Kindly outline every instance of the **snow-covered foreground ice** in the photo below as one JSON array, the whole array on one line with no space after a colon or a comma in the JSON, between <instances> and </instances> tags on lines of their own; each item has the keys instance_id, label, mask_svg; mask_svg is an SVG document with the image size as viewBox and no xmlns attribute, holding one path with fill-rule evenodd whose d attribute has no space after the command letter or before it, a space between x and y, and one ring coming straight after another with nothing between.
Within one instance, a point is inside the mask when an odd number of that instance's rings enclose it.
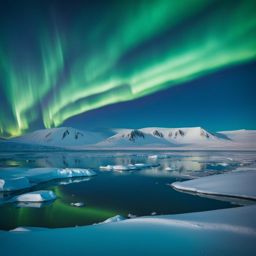
<instances>
[{"instance_id":1,"label":"snow-covered foreground ice","mask_svg":"<svg viewBox=\"0 0 256 256\"><path fill-rule=\"evenodd\" d=\"M172 187L179 190L191 192L195 193L215 195L235 197L247 199L251 199L256 200L256 171L251 170L249 171L235 172L210 176L182 182L175 182L171 184Z\"/></svg>"},{"instance_id":2,"label":"snow-covered foreground ice","mask_svg":"<svg viewBox=\"0 0 256 256\"><path fill-rule=\"evenodd\" d=\"M18 190L31 187L32 186L43 182L47 182L53 180L81 177L90 177L96 175L94 171L86 169L74 168L5 168L1 169L0 176L0 191L11 191Z\"/></svg>"},{"instance_id":3,"label":"snow-covered foreground ice","mask_svg":"<svg viewBox=\"0 0 256 256\"><path fill-rule=\"evenodd\" d=\"M20 232L0 232L1 250L1 255L30 255L32 251L39 255L79 255L83 253L87 255L194 255L254 255L256 248L255 240L256 238L256 205L251 206L211 211L176 215L154 216L125 220L106 224L72 228L48 229L41 229L40 232L35 229L23 228L16 230Z\"/></svg>"}]
</instances>

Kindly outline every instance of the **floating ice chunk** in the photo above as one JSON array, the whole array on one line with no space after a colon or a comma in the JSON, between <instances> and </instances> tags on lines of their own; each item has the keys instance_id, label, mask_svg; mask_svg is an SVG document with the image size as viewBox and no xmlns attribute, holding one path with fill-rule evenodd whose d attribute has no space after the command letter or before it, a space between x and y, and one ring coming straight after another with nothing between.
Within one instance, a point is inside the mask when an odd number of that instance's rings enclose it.
<instances>
[{"instance_id":1,"label":"floating ice chunk","mask_svg":"<svg viewBox=\"0 0 256 256\"><path fill-rule=\"evenodd\" d=\"M175 170L171 167L167 167L163 169L166 171L171 171Z\"/></svg>"},{"instance_id":2,"label":"floating ice chunk","mask_svg":"<svg viewBox=\"0 0 256 256\"><path fill-rule=\"evenodd\" d=\"M151 159L165 159L170 157L170 155L162 154L158 155L149 155L148 158Z\"/></svg>"},{"instance_id":3,"label":"floating ice chunk","mask_svg":"<svg viewBox=\"0 0 256 256\"><path fill-rule=\"evenodd\" d=\"M128 166L122 165L114 165L113 168L113 170L121 171L125 171L130 170Z\"/></svg>"},{"instance_id":4,"label":"floating ice chunk","mask_svg":"<svg viewBox=\"0 0 256 256\"><path fill-rule=\"evenodd\" d=\"M151 159L157 159L158 157L158 155L149 155L148 158Z\"/></svg>"},{"instance_id":5,"label":"floating ice chunk","mask_svg":"<svg viewBox=\"0 0 256 256\"><path fill-rule=\"evenodd\" d=\"M222 163L220 163L218 164L224 167L228 166L229 164L224 162Z\"/></svg>"},{"instance_id":6,"label":"floating ice chunk","mask_svg":"<svg viewBox=\"0 0 256 256\"><path fill-rule=\"evenodd\" d=\"M127 171L134 170L138 170L139 168L131 164L127 165L113 165L113 170L116 171Z\"/></svg>"},{"instance_id":7,"label":"floating ice chunk","mask_svg":"<svg viewBox=\"0 0 256 256\"><path fill-rule=\"evenodd\" d=\"M129 169L130 170L137 170L141 168L137 166L132 164L128 164L127 166Z\"/></svg>"},{"instance_id":8,"label":"floating ice chunk","mask_svg":"<svg viewBox=\"0 0 256 256\"><path fill-rule=\"evenodd\" d=\"M159 164L153 164L141 163L137 163L133 165L135 166L142 169L146 168L155 167L159 166Z\"/></svg>"},{"instance_id":9,"label":"floating ice chunk","mask_svg":"<svg viewBox=\"0 0 256 256\"><path fill-rule=\"evenodd\" d=\"M152 216L156 215L157 213L156 212L152 212L151 215Z\"/></svg>"},{"instance_id":10,"label":"floating ice chunk","mask_svg":"<svg viewBox=\"0 0 256 256\"><path fill-rule=\"evenodd\" d=\"M116 215L116 216L109 218L102 222L100 223L110 223L117 222L125 220L125 218L124 217L120 215Z\"/></svg>"},{"instance_id":11,"label":"floating ice chunk","mask_svg":"<svg viewBox=\"0 0 256 256\"><path fill-rule=\"evenodd\" d=\"M107 165L106 166L102 166L98 167L100 168L100 170L112 171L113 170L113 166L111 165Z\"/></svg>"},{"instance_id":12,"label":"floating ice chunk","mask_svg":"<svg viewBox=\"0 0 256 256\"><path fill-rule=\"evenodd\" d=\"M33 168L28 170L25 174L28 179L32 182L37 183L50 181L51 180L68 178L81 177L90 177L95 175L97 174L93 171L88 169L72 168Z\"/></svg>"},{"instance_id":13,"label":"floating ice chunk","mask_svg":"<svg viewBox=\"0 0 256 256\"><path fill-rule=\"evenodd\" d=\"M81 177L88 176L86 177L94 176L97 174L93 171L88 169L72 168L66 168L64 169L58 169L58 173L61 179L62 178L68 178L77 177Z\"/></svg>"},{"instance_id":14,"label":"floating ice chunk","mask_svg":"<svg viewBox=\"0 0 256 256\"><path fill-rule=\"evenodd\" d=\"M102 170L111 171L113 170L114 171L126 171L137 170L141 169L144 164L130 164L126 165L110 165L102 166L98 167Z\"/></svg>"},{"instance_id":15,"label":"floating ice chunk","mask_svg":"<svg viewBox=\"0 0 256 256\"><path fill-rule=\"evenodd\" d=\"M12 201L21 202L41 202L55 200L56 198L56 194L55 196L54 192L46 190L42 190L40 191L36 191L23 194L17 196L12 199Z\"/></svg>"},{"instance_id":16,"label":"floating ice chunk","mask_svg":"<svg viewBox=\"0 0 256 256\"><path fill-rule=\"evenodd\" d=\"M75 202L77 203L72 203L69 205L76 207L82 207L86 204L82 202Z\"/></svg>"}]
</instances>

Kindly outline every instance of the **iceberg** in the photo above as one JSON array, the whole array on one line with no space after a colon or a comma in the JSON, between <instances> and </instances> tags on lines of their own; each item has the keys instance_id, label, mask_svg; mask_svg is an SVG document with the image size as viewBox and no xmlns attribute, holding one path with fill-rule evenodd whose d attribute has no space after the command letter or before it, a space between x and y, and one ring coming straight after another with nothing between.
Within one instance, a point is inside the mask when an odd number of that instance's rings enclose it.
<instances>
[{"instance_id":1,"label":"iceberg","mask_svg":"<svg viewBox=\"0 0 256 256\"><path fill-rule=\"evenodd\" d=\"M89 177L94 176L97 174L93 171L88 169L70 168L33 168L28 170L25 174L31 182L37 183L44 182L57 179L71 178L78 177Z\"/></svg>"},{"instance_id":2,"label":"iceberg","mask_svg":"<svg viewBox=\"0 0 256 256\"><path fill-rule=\"evenodd\" d=\"M138 170L153 167L158 167L159 165L160 164L155 164L139 163L134 163L136 164L120 165L112 165L100 166L99 168L100 170L113 171L127 171Z\"/></svg>"},{"instance_id":3,"label":"iceberg","mask_svg":"<svg viewBox=\"0 0 256 256\"><path fill-rule=\"evenodd\" d=\"M16 202L40 202L51 201L56 199L56 196L54 192L53 191L45 190L41 190L39 191L35 191L19 195L11 199L11 201Z\"/></svg>"},{"instance_id":4,"label":"iceberg","mask_svg":"<svg viewBox=\"0 0 256 256\"><path fill-rule=\"evenodd\" d=\"M150 159L154 159L152 160L157 159L166 159L172 157L169 155L164 154L160 154L158 155L149 155L148 158Z\"/></svg>"},{"instance_id":5,"label":"iceberg","mask_svg":"<svg viewBox=\"0 0 256 256\"><path fill-rule=\"evenodd\" d=\"M114 171L127 171L138 170L141 168L137 166L132 164L127 164L129 165L110 165L102 166L98 167L101 169L99 170Z\"/></svg>"},{"instance_id":6,"label":"iceberg","mask_svg":"<svg viewBox=\"0 0 256 256\"><path fill-rule=\"evenodd\" d=\"M72 203L69 205L76 207L82 207L86 204L82 202L75 202L77 203Z\"/></svg>"},{"instance_id":7,"label":"iceberg","mask_svg":"<svg viewBox=\"0 0 256 256\"><path fill-rule=\"evenodd\" d=\"M97 175L93 170L76 168L3 168L0 173L0 191L12 191L24 189L43 182L47 182L53 180L66 179L70 178L74 178L91 177Z\"/></svg>"},{"instance_id":8,"label":"iceberg","mask_svg":"<svg viewBox=\"0 0 256 256\"><path fill-rule=\"evenodd\" d=\"M113 166L111 165L108 165L104 166L100 166L99 169L101 170L112 171L113 170Z\"/></svg>"}]
</instances>

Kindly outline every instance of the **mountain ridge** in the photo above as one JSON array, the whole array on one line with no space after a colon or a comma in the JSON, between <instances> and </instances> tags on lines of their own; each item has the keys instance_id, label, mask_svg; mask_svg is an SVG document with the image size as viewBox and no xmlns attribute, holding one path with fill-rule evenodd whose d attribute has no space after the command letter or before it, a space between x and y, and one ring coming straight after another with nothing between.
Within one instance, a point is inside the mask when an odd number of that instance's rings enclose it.
<instances>
[{"instance_id":1,"label":"mountain ridge","mask_svg":"<svg viewBox=\"0 0 256 256\"><path fill-rule=\"evenodd\" d=\"M211 132L201 127L166 128L164 127L146 127L138 129L113 129L114 135L110 136L99 132L84 131L69 127L60 127L58 128L42 129L14 138L6 140L3 143L7 142L18 143L33 145L37 145L75 150L92 149L176 149L193 149L193 148L202 150L209 149L256 149L256 130L247 130L243 129L230 131Z\"/></svg>"}]
</instances>

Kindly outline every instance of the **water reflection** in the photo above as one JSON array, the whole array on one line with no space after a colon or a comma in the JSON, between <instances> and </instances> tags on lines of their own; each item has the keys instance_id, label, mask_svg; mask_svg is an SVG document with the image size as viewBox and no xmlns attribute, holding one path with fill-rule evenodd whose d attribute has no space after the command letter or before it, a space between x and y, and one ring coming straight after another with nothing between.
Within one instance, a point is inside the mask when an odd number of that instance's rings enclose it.
<instances>
[{"instance_id":1,"label":"water reflection","mask_svg":"<svg viewBox=\"0 0 256 256\"><path fill-rule=\"evenodd\" d=\"M236 205L241 203L230 199L222 202L213 198L204 198L178 192L165 185L181 179L188 179L231 171L235 171L238 168L255 168L256 158L255 153L250 152L146 152L52 152L18 153L14 154L6 153L0 153L0 179L6 171L2 168L16 166L30 168L42 167L69 168L88 168L96 171L98 176L91 178L71 178L43 183L32 188L32 190L41 190L46 189L51 190L59 197L49 205L38 203L5 204L1 206L0 229L8 229L20 226L33 226L58 227L93 224L117 215L129 216L133 215L140 216L149 215L153 213L162 214L173 214L222 208L233 207L232 202ZM115 165L134 165L138 163L160 166L148 166L139 170L118 172L112 170L107 172L99 169L100 166ZM1 200L6 200L20 192L13 193L0 193ZM167 156L148 159L148 155L160 155L162 154ZM76 202L83 202L85 207L73 207ZM19 168L14 168L13 173L19 174Z\"/></svg>"}]
</instances>

